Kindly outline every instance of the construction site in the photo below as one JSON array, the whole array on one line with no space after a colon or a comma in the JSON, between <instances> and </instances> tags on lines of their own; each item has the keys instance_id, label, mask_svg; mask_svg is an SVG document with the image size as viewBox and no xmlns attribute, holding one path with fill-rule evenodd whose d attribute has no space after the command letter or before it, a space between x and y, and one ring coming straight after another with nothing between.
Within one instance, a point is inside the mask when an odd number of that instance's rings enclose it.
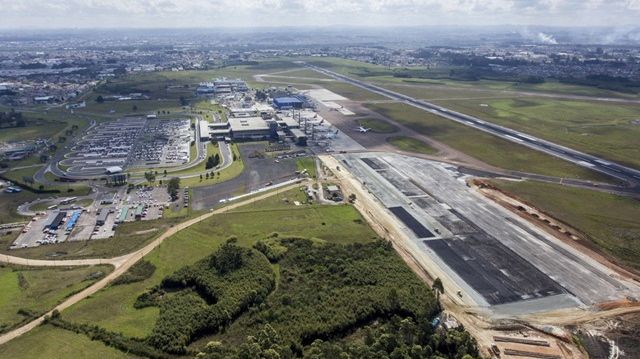
<instances>
[{"instance_id":1,"label":"construction site","mask_svg":"<svg viewBox=\"0 0 640 359\"><path fill-rule=\"evenodd\" d=\"M571 333L563 325L599 308L602 303L637 301L640 296L640 286L608 263L604 263L582 253L559 238L534 225L487 197L471 183L472 178L460 172L457 167L449 164L394 154L370 152L321 156L325 171L338 180L346 195L353 194L358 198L354 203L380 235L392 241L397 250L414 269L428 281L441 279L444 289L442 299L447 312L454 314L474 335L491 356L506 358L578 358L586 356L573 345Z\"/></svg>"}]
</instances>

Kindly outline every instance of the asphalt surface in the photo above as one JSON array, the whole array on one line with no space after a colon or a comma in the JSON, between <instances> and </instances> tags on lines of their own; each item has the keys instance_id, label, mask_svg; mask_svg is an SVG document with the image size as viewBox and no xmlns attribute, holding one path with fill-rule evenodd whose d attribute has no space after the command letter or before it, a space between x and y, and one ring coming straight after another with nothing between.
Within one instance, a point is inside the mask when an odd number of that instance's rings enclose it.
<instances>
[{"instance_id":1,"label":"asphalt surface","mask_svg":"<svg viewBox=\"0 0 640 359\"><path fill-rule=\"evenodd\" d=\"M407 104L431 113L492 134L502 138L554 156L624 181L633 187L640 191L640 170L635 169L560 145L492 123L421 100L374 85L316 66L307 64L308 67L325 75L381 95L394 100L401 101Z\"/></svg>"},{"instance_id":2,"label":"asphalt surface","mask_svg":"<svg viewBox=\"0 0 640 359\"><path fill-rule=\"evenodd\" d=\"M549 234L532 226L514 214L470 190L465 183L467 176L452 165L405 156L381 153L336 154L346 170L356 176L364 188L396 217L400 226L415 249L414 254L438 266L448 279L462 287L465 296L478 305L489 307L496 313L523 314L537 311L575 307L640 296L640 286L625 280L600 263L586 256ZM429 237L422 227L426 228L433 236Z\"/></svg>"},{"instance_id":3,"label":"asphalt surface","mask_svg":"<svg viewBox=\"0 0 640 359\"><path fill-rule=\"evenodd\" d=\"M240 175L230 180L213 185L193 188L192 209L199 210L214 208L223 205L220 200L227 199L236 195L253 191L266 186L271 182L275 183L295 178L296 164L296 158L281 159L277 164L273 158L260 158L250 156L256 151L264 151L264 144L256 143L242 143L238 145L241 156L244 162L244 170Z\"/></svg>"}]
</instances>

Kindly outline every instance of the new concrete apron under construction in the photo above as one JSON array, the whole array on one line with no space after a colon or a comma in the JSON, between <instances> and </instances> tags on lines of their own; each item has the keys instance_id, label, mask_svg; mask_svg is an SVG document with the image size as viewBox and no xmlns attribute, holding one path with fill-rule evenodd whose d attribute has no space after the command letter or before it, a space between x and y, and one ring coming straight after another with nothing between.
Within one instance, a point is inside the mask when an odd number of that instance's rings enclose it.
<instances>
[{"instance_id":1,"label":"new concrete apron under construction","mask_svg":"<svg viewBox=\"0 0 640 359\"><path fill-rule=\"evenodd\" d=\"M613 271L518 217L514 214L476 193L466 185L464 176L454 166L426 160L392 154L363 153L334 156L378 199L401 223L402 232L411 240L409 247L415 249L414 257L436 271L431 275L446 276L445 290L451 290L446 283L455 283L455 289L464 302L490 308L496 314L520 314L564 308L586 306L608 301L640 296L640 287L623 279Z\"/></svg>"}]
</instances>

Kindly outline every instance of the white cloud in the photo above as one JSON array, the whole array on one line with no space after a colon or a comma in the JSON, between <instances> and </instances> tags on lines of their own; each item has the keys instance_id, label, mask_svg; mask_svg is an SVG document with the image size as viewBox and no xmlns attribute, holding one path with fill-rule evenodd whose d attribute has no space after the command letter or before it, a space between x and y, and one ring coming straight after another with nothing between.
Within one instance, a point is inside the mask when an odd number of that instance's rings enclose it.
<instances>
[{"instance_id":1,"label":"white cloud","mask_svg":"<svg viewBox=\"0 0 640 359\"><path fill-rule=\"evenodd\" d=\"M422 25L445 24L468 25L476 24L605 25L635 24L640 16L640 0L315 0L0 0L3 19L0 27L111 27L115 26L138 27L187 27L220 26L259 26L351 24L356 25Z\"/></svg>"}]
</instances>

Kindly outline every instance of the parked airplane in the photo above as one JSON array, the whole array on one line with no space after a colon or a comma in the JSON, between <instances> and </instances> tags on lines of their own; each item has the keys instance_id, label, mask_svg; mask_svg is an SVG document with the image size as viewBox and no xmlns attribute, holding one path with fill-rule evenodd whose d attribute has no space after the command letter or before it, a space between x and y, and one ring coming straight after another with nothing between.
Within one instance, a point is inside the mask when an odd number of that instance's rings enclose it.
<instances>
[{"instance_id":1,"label":"parked airplane","mask_svg":"<svg viewBox=\"0 0 640 359\"><path fill-rule=\"evenodd\" d=\"M361 132L362 133L366 133L371 130L371 128L367 128L360 126L354 130Z\"/></svg>"}]
</instances>

